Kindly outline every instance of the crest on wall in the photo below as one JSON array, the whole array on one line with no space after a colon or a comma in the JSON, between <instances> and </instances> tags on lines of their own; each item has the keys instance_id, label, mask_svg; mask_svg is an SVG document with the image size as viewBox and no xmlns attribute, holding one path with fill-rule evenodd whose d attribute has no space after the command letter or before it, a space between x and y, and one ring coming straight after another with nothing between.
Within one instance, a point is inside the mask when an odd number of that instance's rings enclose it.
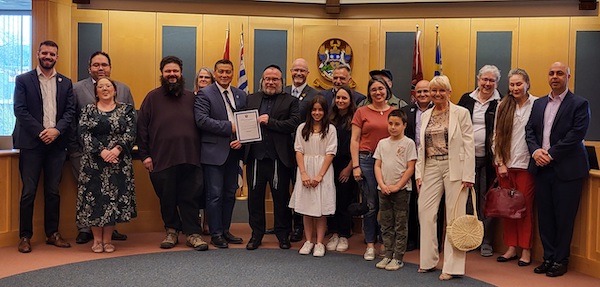
<instances>
[{"instance_id":1,"label":"crest on wall","mask_svg":"<svg viewBox=\"0 0 600 287\"><path fill-rule=\"evenodd\" d=\"M329 82L329 83L324 82L319 79L314 80L314 84L318 87L326 89L331 88L333 79L332 74L334 69L339 66L345 66L351 67L351 63L353 56L353 51L349 44L344 40L337 38L333 38L325 41L319 47L317 55L318 66L320 74L323 78ZM353 80L350 84L351 88L356 85Z\"/></svg>"}]
</instances>

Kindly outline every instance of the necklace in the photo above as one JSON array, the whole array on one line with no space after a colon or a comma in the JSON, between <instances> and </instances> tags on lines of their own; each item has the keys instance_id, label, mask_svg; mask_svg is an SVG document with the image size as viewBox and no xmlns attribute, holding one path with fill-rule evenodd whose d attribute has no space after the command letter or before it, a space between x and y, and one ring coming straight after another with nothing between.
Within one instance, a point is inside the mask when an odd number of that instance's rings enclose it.
<instances>
[{"instance_id":1,"label":"necklace","mask_svg":"<svg viewBox=\"0 0 600 287\"><path fill-rule=\"evenodd\" d=\"M371 103L369 108L377 112L379 112L380 115L384 115L384 112L388 110L391 107L387 105L385 107L380 109L375 107L373 104L372 105Z\"/></svg>"}]
</instances>

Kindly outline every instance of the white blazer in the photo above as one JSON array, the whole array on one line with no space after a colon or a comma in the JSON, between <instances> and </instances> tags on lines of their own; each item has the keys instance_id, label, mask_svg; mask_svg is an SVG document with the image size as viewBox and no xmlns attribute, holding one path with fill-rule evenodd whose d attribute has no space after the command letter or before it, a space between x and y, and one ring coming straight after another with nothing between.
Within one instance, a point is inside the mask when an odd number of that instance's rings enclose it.
<instances>
[{"instance_id":1,"label":"white blazer","mask_svg":"<svg viewBox=\"0 0 600 287\"><path fill-rule=\"evenodd\" d=\"M449 176L451 181L460 181L474 183L475 173L475 162L472 120L468 110L449 102L449 111L448 144ZM434 107L424 112L421 116L421 130L419 131L420 143L418 150L418 157L415 169L415 179L421 179L424 172L426 156L425 151L425 130L430 120Z\"/></svg>"}]
</instances>

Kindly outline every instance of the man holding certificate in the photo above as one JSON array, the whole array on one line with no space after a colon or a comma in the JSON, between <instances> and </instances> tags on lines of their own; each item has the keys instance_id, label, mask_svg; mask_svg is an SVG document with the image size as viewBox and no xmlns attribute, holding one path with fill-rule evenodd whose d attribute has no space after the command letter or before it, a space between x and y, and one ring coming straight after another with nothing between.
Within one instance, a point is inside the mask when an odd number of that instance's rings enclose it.
<instances>
[{"instance_id":1,"label":"man holding certificate","mask_svg":"<svg viewBox=\"0 0 600 287\"><path fill-rule=\"evenodd\" d=\"M234 113L245 108L247 96L245 92L230 85L233 75L233 65L231 61L223 59L216 62L214 69L216 82L200 90L196 96L194 108L196 124L201 131L201 162L203 166L205 183L206 202L209 230L211 234L211 244L219 248L227 248L229 243L239 244L243 242L242 238L232 235L229 230L236 198L235 193L238 188L238 176L239 162L242 158L243 154L240 141L236 136L236 127Z\"/></svg>"},{"instance_id":2,"label":"man holding certificate","mask_svg":"<svg viewBox=\"0 0 600 287\"><path fill-rule=\"evenodd\" d=\"M262 140L251 144L247 146L245 157L247 166L246 170L249 193L248 201L249 217L249 222L252 229L252 236L246 247L249 251L260 247L266 226L265 211L265 195L267 182L270 187L273 199L274 215L274 230L278 240L280 248L287 249L291 247L289 237L291 226L292 213L288 206L290 195L289 189L290 185L291 169L294 159L291 134L295 131L300 119L299 112L298 99L283 91L283 74L280 67L271 64L264 70L261 82L261 91L248 96L247 110L258 110L258 122L261 130Z\"/></svg>"}]
</instances>

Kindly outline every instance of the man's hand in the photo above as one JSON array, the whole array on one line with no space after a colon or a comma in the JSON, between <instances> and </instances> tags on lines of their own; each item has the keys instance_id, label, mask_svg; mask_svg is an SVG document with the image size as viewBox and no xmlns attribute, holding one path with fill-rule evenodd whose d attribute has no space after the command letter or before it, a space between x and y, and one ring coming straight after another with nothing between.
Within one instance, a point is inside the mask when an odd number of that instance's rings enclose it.
<instances>
[{"instance_id":1,"label":"man's hand","mask_svg":"<svg viewBox=\"0 0 600 287\"><path fill-rule=\"evenodd\" d=\"M532 156L533 157L535 161L537 166L543 167L549 164L552 160L550 157L549 153L545 150L540 148L535 151Z\"/></svg>"},{"instance_id":2,"label":"man's hand","mask_svg":"<svg viewBox=\"0 0 600 287\"><path fill-rule=\"evenodd\" d=\"M258 117L258 120L259 124L263 124L264 125L268 124L269 116L268 114L263 114Z\"/></svg>"},{"instance_id":3,"label":"man's hand","mask_svg":"<svg viewBox=\"0 0 600 287\"><path fill-rule=\"evenodd\" d=\"M153 164L152 159L153 158L149 157L145 159L144 158L143 163L146 169L150 172L154 171L153 170Z\"/></svg>"},{"instance_id":4,"label":"man's hand","mask_svg":"<svg viewBox=\"0 0 600 287\"><path fill-rule=\"evenodd\" d=\"M234 140L230 142L230 148L238 150L239 149L243 146L242 145L239 140Z\"/></svg>"},{"instance_id":5,"label":"man's hand","mask_svg":"<svg viewBox=\"0 0 600 287\"><path fill-rule=\"evenodd\" d=\"M39 138L46 144L48 145L49 144L56 140L60 133L56 128L46 128L39 134Z\"/></svg>"}]
</instances>

